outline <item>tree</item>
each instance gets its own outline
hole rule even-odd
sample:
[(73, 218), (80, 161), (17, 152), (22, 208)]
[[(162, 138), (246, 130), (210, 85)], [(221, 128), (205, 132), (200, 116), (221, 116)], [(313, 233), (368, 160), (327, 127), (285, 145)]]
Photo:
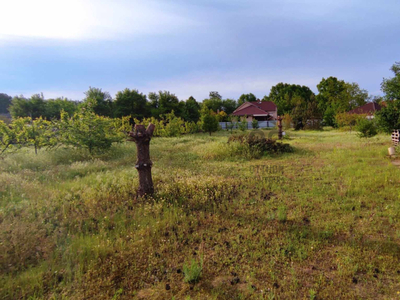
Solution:
[(8, 109), (11, 104), (12, 97), (6, 94), (2, 93), (0, 93), (0, 114), (7, 114), (9, 113)]
[(253, 102), (257, 101), (257, 99), (255, 95), (251, 93), (247, 94), (243, 94), (239, 97), (238, 102), (238, 106), (239, 106), (246, 102)]
[(236, 109), (238, 107), (237, 102), (233, 99), (229, 99), (229, 98), (222, 101), (222, 110), (228, 115), (232, 114)]
[(66, 112), (71, 116), (77, 111), (78, 107), (78, 102), (62, 98), (58, 98), (54, 99), (50, 99), (45, 101), (45, 111), (44, 116), (47, 120), (56, 119), (60, 119), (60, 115), (62, 110)]
[(386, 100), (386, 105), (382, 107), (380, 111), (376, 112), (375, 116), (377, 120), (377, 124), (379, 124), (379, 128), (383, 131), (387, 133), (389, 133), (394, 129), (400, 129), (400, 100), (388, 100), (387, 102)]
[(159, 114), (164, 114), (171, 113), (173, 110), (176, 114), (176, 115), (180, 116), (179, 104), (179, 100), (176, 95), (171, 93), (168, 91), (159, 91), (156, 100), (157, 98), (158, 104), (158, 110)]
[(222, 100), (222, 96), (216, 91), (211, 91), (209, 94), (209, 98), (211, 99), (216, 98)]
[(202, 127), (203, 131), (208, 132), (210, 132), (209, 133), (211, 137), (211, 133), (217, 131), (218, 129), (218, 122), (216, 117), (213, 113), (212, 110), (209, 109), (205, 106), (204, 105), (201, 111), (201, 115)]
[(45, 117), (46, 113), (46, 104), (44, 98), (42, 94), (35, 94), (29, 99), (25, 98), (22, 96), (13, 98), (10, 105), (9, 110), (13, 118), (24, 117), (30, 117), (34, 119), (41, 117)]
[(212, 98), (208, 99), (204, 99), (203, 102), (203, 106), (205, 106), (209, 109), (215, 112), (217, 112), (223, 110), (223, 103), (222, 99), (218, 98)]
[(52, 123), (40, 117), (36, 119), (33, 119), (29, 117), (21, 118), (21, 122), (23, 122), (23, 130), (20, 135), (19, 139), (19, 143), (28, 146), (33, 146), (35, 150), (35, 155), (42, 147), (51, 146), (55, 144), (55, 134), (52, 128)]
[(114, 142), (122, 142), (126, 137), (126, 132), (130, 130), (129, 118), (126, 117), (121, 119), (111, 119), (107, 117), (97, 115), (90, 107), (88, 108), (76, 113), (70, 118), (66, 112), (61, 112), (61, 120), (57, 123), (60, 142), (65, 145), (69, 145), (78, 148), (86, 149), (91, 153), (109, 149)]
[(116, 117), (131, 116), (135, 118), (141, 119), (148, 116), (148, 108), (146, 95), (138, 92), (138, 90), (133, 89), (131, 90), (127, 88), (122, 91), (117, 92), (115, 101), (114, 102), (114, 116)]
[(187, 121), (196, 122), (199, 120), (200, 116), (200, 106), (199, 104), (194, 97), (190, 96), (184, 103), (182, 113), (182, 117)]
[[(288, 113), (290, 114), (295, 107), (298, 103), (298, 99), (301, 98), (307, 103), (314, 94), (308, 87), (292, 84), (283, 83), (279, 83), (272, 87), (269, 96), (267, 97), (268, 101), (272, 101), (277, 105), (278, 111), (278, 115), (282, 115)], [(262, 99), (266, 101), (265, 97)], [(294, 101), (293, 99), (296, 97)]]
[(348, 101), (349, 105), (348, 106), (348, 111), (361, 106), (367, 103), (367, 101), (370, 97), (367, 90), (363, 89), (361, 89), (357, 83), (353, 82), (354, 83), (346, 83), (346, 93), (349, 100)]
[(384, 78), (382, 83), (381, 84), (381, 89), (385, 94), (386, 101), (387, 100), (400, 100), (400, 62), (395, 62), (390, 69), (395, 75), (393, 78)]
[(89, 87), (89, 90), (84, 93), (86, 96), (82, 104), (81, 103), (81, 108), (86, 108), (91, 107), (97, 115), (106, 116), (110, 117), (113, 116), (113, 104), (112, 99), (109, 93), (107, 92), (103, 92), (101, 88), (99, 88)]

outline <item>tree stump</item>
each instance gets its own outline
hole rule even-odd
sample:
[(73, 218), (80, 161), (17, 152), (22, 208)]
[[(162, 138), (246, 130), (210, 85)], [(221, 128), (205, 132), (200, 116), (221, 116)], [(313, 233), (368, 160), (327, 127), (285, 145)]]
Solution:
[(277, 121), (278, 125), (278, 139), (280, 139), (280, 141), (283, 137), (282, 126), (282, 122), (283, 118), (280, 116), (279, 115), (277, 119), (278, 123)]
[(152, 195), (154, 193), (154, 189), (151, 172), (152, 165), (152, 161), (150, 159), (150, 149), (149, 145), (156, 125), (149, 124), (146, 130), (144, 125), (135, 125), (134, 129), (128, 134), (136, 144), (137, 148), (137, 160), (135, 166), (138, 172), (139, 176), (139, 185), (138, 196)]

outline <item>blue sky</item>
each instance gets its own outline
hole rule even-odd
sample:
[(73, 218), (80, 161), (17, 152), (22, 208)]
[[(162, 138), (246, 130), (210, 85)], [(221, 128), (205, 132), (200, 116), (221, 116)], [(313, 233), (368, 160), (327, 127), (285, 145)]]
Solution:
[(389, 69), (395, 61), (400, 61), (400, 2), (396, 0), (375, 1), (365, 0), (338, 0), (332, 1), (310, 0), (203, 0), (150, 0), (140, 1), (116, 0), (112, 1), (100, 0), (16, 0), (10, 1), (0, 0), (0, 93), (29, 96), (35, 93), (43, 92), (46, 98), (62, 96), (78, 100), (82, 99), (89, 86), (102, 88), (112, 94), (127, 87), (146, 93), (161, 90), (169, 90), (183, 100), (192, 95), (200, 101), (208, 96), (209, 91), (218, 91), (225, 98), (237, 98), (243, 93), (253, 93), (260, 98), (269, 93), (271, 86), (283, 82), (306, 85), (316, 92), (316, 86), (323, 77), (335, 76), (349, 82), (356, 82), (375, 96), (379, 94), (382, 78), (392, 76)]

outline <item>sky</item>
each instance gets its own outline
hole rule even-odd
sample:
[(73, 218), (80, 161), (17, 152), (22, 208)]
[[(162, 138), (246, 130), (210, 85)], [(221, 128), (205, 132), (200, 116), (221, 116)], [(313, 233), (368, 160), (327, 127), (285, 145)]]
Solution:
[(384, 77), (392, 77), (390, 67), (400, 59), (400, 0), (375, 1), (369, 0), (146, 0), (139, 1), (133, 0), (0, 0), (0, 93), (29, 96), (42, 92), (46, 98), (65, 97), (75, 100), (81, 100), (89, 86), (101, 88), (114, 96), (116, 92), (128, 88), (145, 93), (167, 90), (177, 95), (181, 101), (193, 95), (199, 102), (208, 97), (210, 91), (217, 91), (225, 98), (237, 98), (244, 93), (253, 93), (259, 98), (268, 95), (271, 87), (280, 82), (305, 85), (317, 92), (316, 86), (323, 77), (334, 76), (348, 82), (356, 82), (373, 95), (381, 95), (380, 85)]

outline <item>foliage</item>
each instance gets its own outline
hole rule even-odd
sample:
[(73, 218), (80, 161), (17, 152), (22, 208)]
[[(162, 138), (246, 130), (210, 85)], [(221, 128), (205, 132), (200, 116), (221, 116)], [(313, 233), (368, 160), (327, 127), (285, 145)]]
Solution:
[(196, 283), (200, 280), (203, 267), (203, 262), (202, 260), (199, 264), (195, 259), (192, 259), (190, 264), (186, 263), (183, 265), (184, 281), (186, 283)]
[(20, 121), (24, 123), (23, 130), (19, 139), (19, 143), (28, 146), (33, 146), (36, 154), (41, 148), (45, 147), (49, 147), (56, 146), (57, 142), (55, 134), (54, 129), (51, 122), (46, 120), (41, 117), (33, 120), (28, 117), (26, 118), (21, 118)]
[(258, 129), (259, 128), (259, 124), (257, 119), (253, 119), (252, 122), (252, 128), (254, 129)]
[(184, 103), (184, 105), (182, 113), (182, 117), (187, 121), (194, 122), (198, 122), (200, 118), (200, 106), (199, 104), (194, 97), (190, 96)]
[(323, 113), (325, 126), (335, 126), (335, 115), (344, 112), (351, 110), (359, 106), (364, 105), (369, 97), (367, 90), (361, 89), (357, 83), (348, 83), (342, 80), (339, 80), (335, 77), (330, 77), (326, 79), (324, 77), (317, 86), (319, 93), (316, 97), (320, 111)]
[(248, 127), (248, 125), (246, 117), (245, 117), (239, 122), (238, 123), (238, 128), (242, 131), (246, 131)]
[(83, 102), (79, 107), (84, 110), (89, 110), (87, 109), (93, 110), (95, 114), (102, 116), (113, 117), (113, 103), (112, 98), (108, 92), (104, 91), (100, 88), (89, 87), (89, 90), (85, 92), (85, 98)]
[(391, 133), (393, 129), (400, 129), (400, 100), (388, 100), (384, 106), (382, 106), (381, 110), (376, 112), (375, 116), (380, 129), (385, 132), (387, 133)]
[(297, 104), (298, 99), (302, 99), (304, 102), (308, 102), (314, 94), (308, 87), (292, 84), (283, 83), (279, 83), (272, 87), (269, 95), (267, 98), (262, 100), (268, 100), (273, 102), (277, 105), (278, 111), (278, 115), (282, 115), (288, 113), (290, 114)]
[(112, 119), (105, 117), (96, 115), (92, 110), (86, 109), (81, 112), (77, 112), (70, 118), (67, 113), (63, 112), (61, 114), (61, 119), (58, 123), (59, 137), (59, 141), (61, 144), (68, 145), (78, 148), (87, 149), (91, 153), (109, 150), (113, 143), (120, 143), (126, 139), (126, 134), (130, 127), (129, 124), (129, 119), (125, 117), (121, 119)]
[(216, 132), (218, 129), (218, 121), (215, 115), (212, 110), (210, 110), (204, 105), (201, 111), (201, 116), (202, 128), (204, 132), (208, 132), (211, 137), (211, 132)]
[(114, 116), (117, 117), (130, 116), (134, 118), (137, 118), (141, 119), (148, 116), (147, 108), (148, 110), (146, 95), (143, 94), (134, 89), (131, 90), (127, 88), (122, 91), (117, 92), (116, 97), (114, 103)]
[(257, 99), (255, 95), (251, 93), (247, 94), (243, 94), (239, 97), (237, 105), (239, 106), (246, 102), (253, 102), (257, 101)]
[(361, 138), (369, 138), (374, 136), (377, 135), (377, 128), (375, 124), (374, 120), (370, 120), (365, 118), (358, 119), (356, 129), (358, 132), (358, 136)]
[(0, 93), (0, 114), (8, 114), (9, 110), (8, 110), (11, 103), (12, 97), (6, 94), (2, 93)]
[(305, 129), (309, 129), (318, 130), (322, 129), (322, 117), (315, 98), (312, 94), (311, 98), (307, 101), (303, 101), (305, 100), (300, 96), (295, 95), (292, 100), (295, 105), (290, 116), (293, 122), (295, 130)]
[(395, 76), (392, 78), (384, 78), (382, 83), (381, 84), (381, 89), (385, 94), (386, 101), (387, 100), (399, 100), (400, 102), (400, 62), (396, 62), (392, 65), (391, 70)]
[(238, 142), (247, 146), (250, 152), (251, 157), (255, 157), (254, 158), (262, 156), (264, 154), (275, 154), (289, 152), (293, 152), (293, 148), (289, 144), (285, 144), (269, 138), (261, 137), (259, 135), (247, 134), (249, 135), (243, 134), (239, 135), (233, 135), (228, 138), (228, 143)]
[(290, 114), (284, 114), (282, 118), (282, 121), (283, 129), (286, 130), (290, 129), (292, 126), (292, 122), (293, 122), (291, 117)]
[(348, 127), (351, 132), (352, 130), (352, 128), (357, 125), (358, 120), (362, 118), (366, 119), (365, 118), (368, 116), (365, 114), (352, 114), (345, 112), (343, 113), (338, 113), (335, 117), (335, 122), (339, 128)]

